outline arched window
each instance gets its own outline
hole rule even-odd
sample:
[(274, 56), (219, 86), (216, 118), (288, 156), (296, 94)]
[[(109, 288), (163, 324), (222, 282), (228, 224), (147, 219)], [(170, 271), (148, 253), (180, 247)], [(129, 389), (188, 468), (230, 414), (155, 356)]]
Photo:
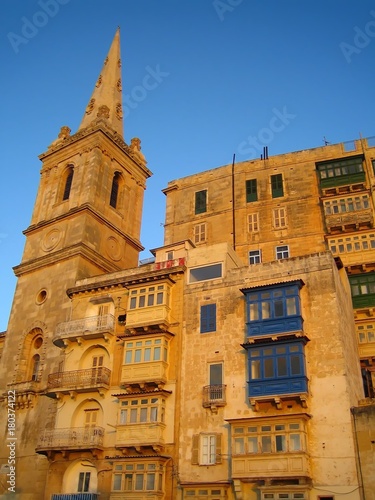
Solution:
[(38, 379), (38, 375), (40, 364), (40, 356), (39, 354), (35, 354), (32, 359), (32, 375), (31, 380), (33, 381), (37, 381)]
[(119, 191), (121, 180), (121, 176), (119, 172), (115, 172), (112, 182), (111, 192), (110, 199), (110, 204), (113, 208), (117, 208), (118, 207), (119, 195)]
[(67, 170), (65, 174), (65, 181), (62, 199), (63, 201), (69, 199), (70, 195), (73, 178), (74, 173), (74, 169), (71, 165)]

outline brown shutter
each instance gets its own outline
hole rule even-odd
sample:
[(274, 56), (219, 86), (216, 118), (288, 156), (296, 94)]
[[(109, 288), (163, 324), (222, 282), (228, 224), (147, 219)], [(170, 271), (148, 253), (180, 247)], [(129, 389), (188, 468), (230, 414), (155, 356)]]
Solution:
[(192, 464), (199, 464), (199, 434), (195, 435), (193, 435), (192, 442), (192, 458), (191, 460)]
[(221, 452), (222, 444), (222, 434), (217, 434), (216, 437), (216, 463), (218, 464), (222, 463), (222, 450)]

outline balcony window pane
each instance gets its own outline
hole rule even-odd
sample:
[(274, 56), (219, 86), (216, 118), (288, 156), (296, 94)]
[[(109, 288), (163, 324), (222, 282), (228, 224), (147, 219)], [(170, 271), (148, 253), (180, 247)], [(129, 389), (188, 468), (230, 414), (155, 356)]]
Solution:
[(114, 474), (113, 485), (113, 489), (114, 491), (118, 491), (122, 489), (121, 488), (122, 474)]
[(131, 409), (130, 412), (130, 423), (136, 423), (137, 421), (137, 409)]
[(301, 450), (301, 438), (300, 434), (290, 434), (290, 438), (289, 436), (290, 442), (290, 451), (297, 451)]
[(270, 318), (270, 302), (263, 302), (261, 303), (262, 313), (262, 319), (265, 319)]
[(151, 407), (150, 412), (150, 421), (152, 422), (156, 422), (157, 420), (157, 409), (158, 411), (157, 407)]
[(142, 350), (140, 349), (136, 349), (135, 352), (134, 362), (141, 362), (141, 356)]
[(261, 440), (262, 450), (263, 453), (270, 453), (271, 451), (271, 436), (261, 436)]
[(126, 365), (127, 363), (131, 363), (132, 359), (132, 351), (126, 351), (125, 360)]
[(244, 446), (244, 438), (235, 438), (235, 454), (243, 454), (245, 453)]
[(302, 373), (301, 366), (301, 361), (300, 356), (293, 355), (292, 357), (291, 355), (291, 374), (294, 375), (299, 375)]
[(297, 314), (296, 305), (296, 297), (290, 297), (286, 299), (287, 313), (288, 317), (290, 315), (295, 315)]
[(144, 353), (144, 359), (145, 363), (146, 361), (150, 361), (151, 359), (151, 348), (145, 348)]
[(149, 473), (147, 474), (146, 485), (146, 490), (154, 490), (155, 488), (155, 474), (153, 473)]
[(276, 446), (276, 450), (277, 452), (281, 452), (286, 451), (286, 440), (285, 435), (276, 435), (275, 438)]
[(140, 422), (147, 422), (147, 408), (141, 408), (140, 411)]
[(250, 314), (250, 321), (258, 320), (259, 319), (258, 308), (258, 304), (256, 303), (251, 303), (249, 308)]
[(130, 309), (132, 309), (136, 308), (136, 297), (132, 297), (130, 301)]
[(154, 361), (160, 361), (160, 352), (161, 348), (159, 347), (155, 347), (154, 350)]
[(276, 300), (274, 303), (274, 316), (276, 317), (280, 317), (284, 316), (283, 307), (283, 301), (281, 300)]
[(126, 409), (122, 409), (120, 413), (120, 424), (126, 424), (127, 422), (127, 411)]
[(260, 377), (260, 360), (252, 360), (251, 363), (251, 379), (259, 379)]
[(133, 488), (137, 491), (143, 490), (143, 486), (144, 474), (136, 474), (135, 477), (135, 488)]
[(277, 376), (281, 377), (282, 376), (286, 376), (287, 374), (287, 364), (286, 357), (278, 357), (277, 360)]
[(125, 482), (124, 489), (127, 491), (131, 491), (133, 489), (132, 486), (132, 474), (125, 474)]
[(154, 304), (154, 294), (149, 294), (151, 295), (148, 295), (147, 305), (149, 306), (153, 306)]
[(248, 447), (248, 453), (257, 453), (258, 451), (258, 441), (257, 437), (248, 437), (248, 443), (247, 441)]
[(157, 295), (157, 305), (163, 304), (163, 297), (164, 293), (162, 292), (158, 292)]
[(273, 359), (271, 358), (266, 358), (264, 361), (264, 376), (265, 378), (269, 378), (274, 377), (274, 370)]

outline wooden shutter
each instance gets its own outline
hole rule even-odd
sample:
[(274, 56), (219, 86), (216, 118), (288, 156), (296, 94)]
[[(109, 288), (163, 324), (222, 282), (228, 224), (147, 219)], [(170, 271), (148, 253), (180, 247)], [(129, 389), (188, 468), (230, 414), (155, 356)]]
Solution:
[(192, 442), (192, 456), (191, 463), (194, 464), (198, 465), (199, 463), (199, 441), (200, 437), (198, 433), (197, 435), (193, 435)]
[(222, 446), (222, 434), (217, 434), (216, 437), (216, 464), (221, 464), (222, 462), (222, 450), (221, 452)]

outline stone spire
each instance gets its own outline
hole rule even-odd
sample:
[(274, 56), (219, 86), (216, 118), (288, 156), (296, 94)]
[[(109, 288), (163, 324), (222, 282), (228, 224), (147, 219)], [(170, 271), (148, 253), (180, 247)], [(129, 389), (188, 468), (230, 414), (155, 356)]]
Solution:
[(79, 130), (96, 124), (92, 122), (104, 121), (109, 129), (117, 133), (123, 139), (123, 124), (122, 101), (121, 70), (120, 45), (120, 28), (118, 28), (115, 34), (114, 38), (93, 92), (80, 125)]

